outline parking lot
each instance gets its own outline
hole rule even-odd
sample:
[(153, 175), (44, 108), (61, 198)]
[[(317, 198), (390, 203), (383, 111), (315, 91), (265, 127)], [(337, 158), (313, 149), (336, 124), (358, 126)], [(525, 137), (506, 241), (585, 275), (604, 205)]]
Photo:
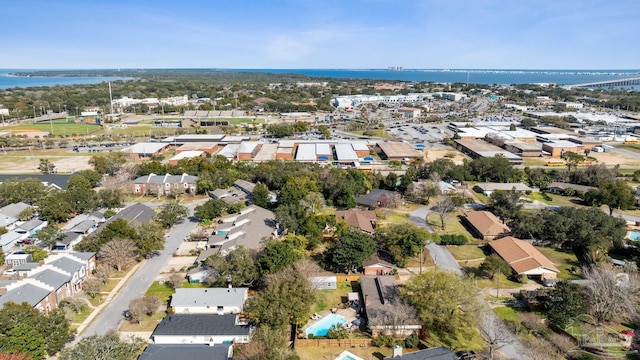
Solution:
[(398, 125), (393, 125), (387, 128), (387, 130), (390, 135), (399, 139), (411, 142), (421, 142), (436, 143), (441, 142), (443, 138), (449, 135), (446, 130), (446, 126), (442, 124), (422, 124), (405, 123)]

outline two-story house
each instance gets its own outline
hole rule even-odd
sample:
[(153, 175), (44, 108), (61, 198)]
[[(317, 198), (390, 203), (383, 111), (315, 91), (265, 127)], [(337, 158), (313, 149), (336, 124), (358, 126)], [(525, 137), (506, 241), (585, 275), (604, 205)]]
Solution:
[(154, 195), (159, 196), (188, 193), (196, 195), (197, 191), (197, 187), (198, 177), (185, 174), (179, 175), (174, 175), (168, 174), (162, 175), (150, 174), (145, 176), (139, 177), (134, 180), (132, 192), (136, 195)]

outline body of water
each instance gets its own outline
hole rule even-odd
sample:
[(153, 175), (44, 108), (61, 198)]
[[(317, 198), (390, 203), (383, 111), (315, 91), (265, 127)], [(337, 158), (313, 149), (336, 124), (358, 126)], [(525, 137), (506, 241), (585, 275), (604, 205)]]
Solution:
[[(286, 73), (301, 74), (314, 77), (349, 79), (366, 79), (410, 81), (420, 81), (442, 83), (499, 84), (515, 84), (538, 83), (542, 84), (551, 83), (562, 85), (570, 85), (628, 78), (640, 78), (640, 70), (532, 70), (450, 69), (409, 69), (398, 71), (379, 69), (219, 69), (224, 71), (279, 73)], [(89, 84), (120, 80), (128, 80), (131, 78), (113, 77), (26, 77), (10, 76), (9, 73), (29, 70), (5, 69), (0, 69), (0, 89), (17, 87), (52, 86), (58, 85)]]
[(64, 85), (85, 84), (95, 84), (105, 82), (121, 80), (130, 80), (130, 78), (118, 77), (63, 77), (59, 76), (51, 77), (37, 77), (15, 76), (8, 75), (11, 73), (19, 71), (28, 71), (30, 70), (6, 69), (0, 69), (0, 89), (4, 89), (20, 87), (23, 88), (32, 87)]

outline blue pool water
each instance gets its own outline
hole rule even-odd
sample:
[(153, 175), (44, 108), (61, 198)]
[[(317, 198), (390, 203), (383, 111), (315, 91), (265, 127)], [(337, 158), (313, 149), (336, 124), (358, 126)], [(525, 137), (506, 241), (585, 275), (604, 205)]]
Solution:
[(634, 241), (640, 241), (640, 231), (635, 230), (630, 232), (628, 236), (629, 240)]
[(315, 324), (306, 329), (306, 333), (307, 335), (311, 334), (315, 336), (326, 336), (329, 330), (333, 325), (337, 324), (341, 325), (345, 323), (346, 319), (343, 316), (335, 314), (330, 314), (320, 320)]

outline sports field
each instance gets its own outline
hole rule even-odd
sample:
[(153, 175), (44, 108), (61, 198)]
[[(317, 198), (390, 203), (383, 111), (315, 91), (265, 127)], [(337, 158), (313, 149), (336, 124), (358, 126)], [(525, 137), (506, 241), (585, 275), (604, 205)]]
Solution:
[(53, 136), (57, 136), (88, 135), (102, 130), (102, 126), (94, 124), (85, 124), (69, 122), (62, 120), (56, 120), (49, 122), (44, 122), (7, 127), (4, 131), (18, 132), (27, 131), (38, 131), (50, 133), (53, 131)]

